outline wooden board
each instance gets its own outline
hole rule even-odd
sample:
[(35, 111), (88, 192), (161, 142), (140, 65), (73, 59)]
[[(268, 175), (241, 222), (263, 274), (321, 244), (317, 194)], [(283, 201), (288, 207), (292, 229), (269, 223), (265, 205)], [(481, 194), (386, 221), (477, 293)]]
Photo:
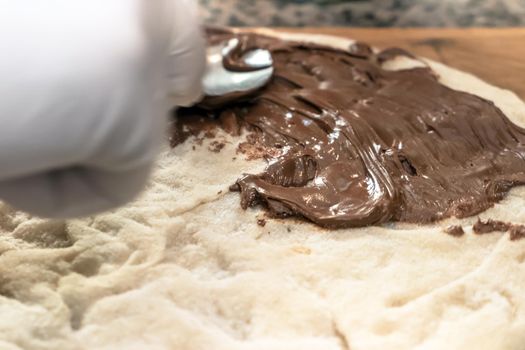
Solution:
[(396, 46), (403, 48), (418, 55), (432, 59), (473, 74), (494, 85), (514, 91), (525, 101), (525, 28), (499, 29), (375, 29), (350, 28), (278, 28), (285, 31), (327, 34), (351, 38), (369, 43), (374, 46), (381, 48)]

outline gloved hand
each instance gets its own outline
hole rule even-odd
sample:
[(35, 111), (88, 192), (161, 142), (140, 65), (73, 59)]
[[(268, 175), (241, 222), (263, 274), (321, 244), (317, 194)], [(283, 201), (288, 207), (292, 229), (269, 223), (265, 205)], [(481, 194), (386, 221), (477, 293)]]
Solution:
[[(121, 205), (133, 199), (144, 186), (160, 146), (165, 139), (167, 107), (192, 104), (200, 95), (200, 83), (204, 68), (204, 40), (199, 29), (195, 4), (189, 0), (20, 0), (0, 0), (0, 82), (0, 199), (20, 209), (42, 216), (63, 218), (91, 214)], [(166, 105), (166, 95), (171, 97)]]

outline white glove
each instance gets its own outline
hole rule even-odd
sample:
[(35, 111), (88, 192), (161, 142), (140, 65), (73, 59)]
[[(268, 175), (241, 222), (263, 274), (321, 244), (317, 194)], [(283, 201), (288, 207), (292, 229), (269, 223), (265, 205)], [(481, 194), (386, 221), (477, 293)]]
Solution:
[(38, 215), (50, 217), (69, 217), (91, 214), (121, 205), (133, 199), (145, 185), (161, 143), (165, 141), (166, 109), (166, 94), (171, 95), (170, 106), (191, 104), (201, 95), (200, 83), (204, 68), (204, 41), (198, 26), (195, 3), (187, 0), (0, 0), (0, 166), (0, 199), (18, 208)]

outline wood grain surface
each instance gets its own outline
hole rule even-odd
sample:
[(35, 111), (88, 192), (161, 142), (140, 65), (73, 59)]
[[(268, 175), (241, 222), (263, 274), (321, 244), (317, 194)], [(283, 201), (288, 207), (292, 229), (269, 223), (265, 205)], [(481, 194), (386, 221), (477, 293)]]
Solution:
[(525, 28), (495, 29), (476, 28), (472, 29), (372, 29), (350, 28), (278, 28), (283, 31), (327, 34), (345, 37), (363, 41), (380, 48), (385, 48), (395, 46), (404, 48), (418, 55), (432, 59), (473, 74), (494, 85), (511, 90), (525, 100)]

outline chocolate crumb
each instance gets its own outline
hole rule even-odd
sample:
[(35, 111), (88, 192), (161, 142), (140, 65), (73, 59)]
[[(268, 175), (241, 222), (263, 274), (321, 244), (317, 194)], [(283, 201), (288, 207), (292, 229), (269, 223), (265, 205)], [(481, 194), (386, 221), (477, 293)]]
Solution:
[(495, 232), (496, 231), (500, 232), (504, 232), (508, 231), (511, 226), (511, 224), (496, 220), (489, 219), (485, 222), (481, 221), (478, 217), (478, 221), (473, 225), (473, 229), (474, 233), (478, 234), (478, 235)]
[(257, 222), (258, 225), (262, 227), (264, 227), (266, 224), (266, 220), (264, 219), (258, 219)]
[(455, 237), (460, 237), (464, 235), (464, 231), (461, 225), (450, 225), (452, 226), (448, 226), (445, 230), (445, 233)]
[(192, 147), (192, 151), (193, 149), (195, 152), (196, 148), (194, 144)]
[(485, 222), (481, 221), (478, 217), (478, 221), (473, 225), (473, 231), (477, 234), (484, 234), (494, 232), (509, 232), (509, 236), (511, 241), (521, 240), (519, 239), (525, 238), (525, 225), (508, 223), (506, 222), (495, 220), (490, 219)]
[(525, 238), (525, 226), (523, 225), (512, 225), (512, 226), (509, 231), (510, 236), (510, 240), (513, 241), (519, 240), (523, 238)]
[(214, 138), (216, 135), (216, 131), (214, 130), (209, 130), (205, 132), (204, 135), (205, 138)]
[(218, 194), (222, 194), (223, 191), (221, 190), (216, 193)]
[(287, 227), (287, 232), (291, 233), (289, 232), (291, 232), (291, 228), (289, 227)]
[(218, 153), (225, 147), (225, 143), (220, 141), (212, 141), (208, 147), (208, 148), (211, 152)]

